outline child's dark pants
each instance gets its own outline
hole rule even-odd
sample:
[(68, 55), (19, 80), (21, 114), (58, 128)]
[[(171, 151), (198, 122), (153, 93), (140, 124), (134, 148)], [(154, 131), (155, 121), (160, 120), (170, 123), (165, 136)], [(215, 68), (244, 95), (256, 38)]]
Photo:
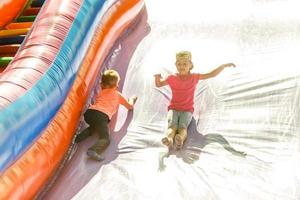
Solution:
[(89, 125), (88, 129), (91, 131), (88, 131), (92, 133), (96, 133), (99, 135), (99, 139), (109, 139), (109, 131), (108, 124), (110, 120), (109, 120), (108, 116), (104, 113), (96, 110), (90, 109), (89, 109), (85, 112), (84, 117), (85, 120)]
[(89, 127), (82, 132), (76, 137), (75, 142), (79, 142), (86, 138), (92, 134), (96, 133), (99, 137), (99, 138), (95, 144), (91, 147), (89, 149), (98, 152), (96, 153), (101, 153), (109, 144), (110, 143), (109, 138), (109, 127), (108, 129), (109, 117), (104, 113), (96, 110), (90, 109), (89, 109), (84, 113), (84, 118), (87, 124), (89, 124)]

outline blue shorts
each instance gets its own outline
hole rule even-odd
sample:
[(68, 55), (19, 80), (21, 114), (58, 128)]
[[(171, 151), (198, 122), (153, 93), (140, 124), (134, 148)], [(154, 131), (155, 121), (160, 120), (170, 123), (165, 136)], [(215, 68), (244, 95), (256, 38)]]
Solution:
[(183, 111), (170, 110), (169, 109), (167, 118), (168, 120), (168, 128), (172, 127), (173, 128), (180, 129), (185, 128), (183, 129), (187, 129), (187, 128), (190, 123), (192, 119), (193, 114), (191, 112)]

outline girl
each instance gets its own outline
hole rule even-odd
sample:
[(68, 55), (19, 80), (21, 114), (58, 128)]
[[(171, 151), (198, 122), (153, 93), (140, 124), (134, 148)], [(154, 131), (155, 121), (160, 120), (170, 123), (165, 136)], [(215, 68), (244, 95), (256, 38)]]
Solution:
[(235, 67), (234, 63), (229, 63), (221, 65), (219, 67), (207, 74), (191, 73), (193, 66), (191, 53), (188, 51), (183, 51), (176, 53), (176, 63), (175, 63), (178, 73), (173, 75), (169, 75), (164, 81), (159, 73), (155, 75), (155, 83), (156, 87), (161, 87), (166, 85), (170, 86), (172, 92), (172, 96), (171, 101), (168, 107), (168, 127), (166, 137), (162, 138), (162, 143), (167, 146), (172, 147), (174, 142), (176, 149), (181, 149), (185, 140), (187, 136), (187, 128), (191, 121), (194, 109), (194, 94), (198, 81), (214, 77), (220, 73), (224, 68), (229, 67)]
[(118, 85), (120, 77), (117, 71), (113, 70), (106, 70), (102, 76), (101, 81), (101, 91), (97, 96), (94, 104), (89, 107), (85, 113), (84, 116), (85, 121), (89, 124), (89, 127), (82, 131), (75, 139), (76, 144), (94, 133), (98, 133), (99, 137), (95, 144), (88, 149), (87, 154), (90, 157), (99, 161), (103, 159), (101, 155), (102, 151), (109, 145), (109, 131), (108, 124), (113, 116), (117, 111), (120, 103), (124, 106), (129, 110), (132, 110), (137, 98), (136, 96), (131, 97), (129, 100), (125, 99), (122, 94), (118, 90)]

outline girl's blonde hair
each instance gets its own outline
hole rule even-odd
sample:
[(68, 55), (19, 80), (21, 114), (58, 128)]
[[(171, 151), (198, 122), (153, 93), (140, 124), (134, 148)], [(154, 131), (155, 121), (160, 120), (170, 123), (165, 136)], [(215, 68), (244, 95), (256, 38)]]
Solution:
[(106, 70), (103, 74), (101, 80), (101, 84), (103, 88), (112, 88), (118, 85), (118, 83), (120, 79), (120, 77), (117, 71), (113, 70), (109, 69), (111, 70)]
[(179, 51), (181, 52), (177, 52), (176, 55), (176, 63), (180, 61), (187, 61), (191, 63), (191, 69), (193, 68), (192, 57), (192, 55), (190, 51)]

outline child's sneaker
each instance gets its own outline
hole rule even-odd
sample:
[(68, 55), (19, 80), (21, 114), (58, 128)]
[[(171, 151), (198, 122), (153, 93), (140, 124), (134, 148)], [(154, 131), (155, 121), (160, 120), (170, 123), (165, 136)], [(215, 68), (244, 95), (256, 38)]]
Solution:
[(104, 157), (103, 157), (95, 151), (91, 149), (90, 148), (87, 152), (87, 155), (91, 158), (95, 160), (100, 161), (104, 160)]
[(91, 147), (89, 148), (91, 149), (99, 154), (100, 154), (107, 148), (110, 143), (109, 139), (100, 139), (98, 140), (97, 140), (95, 144)]

